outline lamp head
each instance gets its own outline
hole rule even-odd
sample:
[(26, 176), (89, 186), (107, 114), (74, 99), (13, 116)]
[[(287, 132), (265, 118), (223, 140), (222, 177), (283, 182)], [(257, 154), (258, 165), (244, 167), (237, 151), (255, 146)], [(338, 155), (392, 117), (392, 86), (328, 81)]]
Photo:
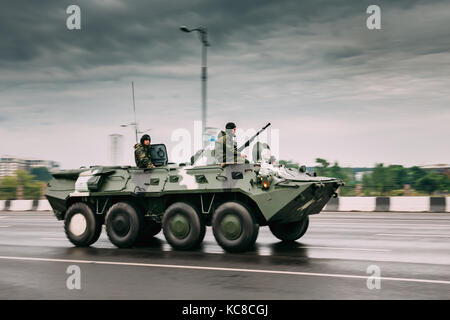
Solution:
[(184, 32), (190, 32), (192, 31), (185, 26), (180, 26), (180, 30)]

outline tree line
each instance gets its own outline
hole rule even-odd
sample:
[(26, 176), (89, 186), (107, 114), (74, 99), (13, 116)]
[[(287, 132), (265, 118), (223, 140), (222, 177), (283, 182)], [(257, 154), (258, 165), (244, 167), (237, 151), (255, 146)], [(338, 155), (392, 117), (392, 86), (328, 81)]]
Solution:
[(0, 200), (12, 200), (18, 198), (18, 190), (21, 189), (23, 193), (22, 198), (25, 199), (40, 199), (42, 190), (44, 185), (51, 179), (51, 175), (47, 168), (43, 167), (38, 167), (30, 170), (30, 172), (22, 170), (17, 170), (14, 176), (6, 176), (0, 179)]
[[(407, 195), (406, 192), (410, 195), (435, 194), (448, 194), (450, 190), (450, 177), (447, 175), (425, 170), (417, 166), (409, 167), (405, 167), (401, 165), (392, 165), (386, 166), (381, 163), (377, 163), (374, 168), (355, 168), (341, 167), (337, 161), (333, 163), (321, 158), (317, 158), (315, 167), (308, 168), (309, 171), (315, 171), (318, 176), (322, 176), (335, 177), (341, 179), (345, 182), (345, 186), (340, 188), (340, 196), (347, 196), (363, 195), (368, 196), (396, 196)], [(18, 199), (18, 190), (21, 189), (23, 194), (23, 199), (39, 199), (44, 186), (51, 178), (51, 173), (44, 167), (33, 168), (30, 172), (21, 170), (17, 170), (14, 176), (6, 176), (0, 179), (0, 200)], [(281, 160), (278, 163), (287, 167), (295, 168), (299, 168), (299, 164), (293, 161)], [(357, 181), (355, 175), (355, 171), (364, 171), (361, 181)], [(361, 188), (358, 192), (358, 184)], [(409, 190), (404, 186), (409, 186)]]
[[(426, 194), (431, 195), (437, 193), (444, 194), (448, 194), (450, 190), (450, 176), (423, 169), (417, 166), (407, 167), (400, 165), (392, 165), (386, 166), (381, 163), (377, 163), (374, 168), (370, 168), (358, 169), (363, 172), (362, 181), (356, 181), (355, 172), (356, 168), (347, 168), (339, 166), (337, 160), (332, 164), (327, 160), (320, 158), (316, 158), (317, 165), (310, 169), (315, 171), (318, 176), (326, 176), (340, 178), (345, 182), (345, 186), (341, 188), (340, 194), (344, 196), (357, 195), (357, 185), (361, 185), (361, 193), (367, 196), (387, 195), (396, 196), (405, 195), (407, 188), (404, 186), (409, 186), (410, 195)], [(278, 162), (288, 167), (299, 168), (298, 163), (282, 160)]]

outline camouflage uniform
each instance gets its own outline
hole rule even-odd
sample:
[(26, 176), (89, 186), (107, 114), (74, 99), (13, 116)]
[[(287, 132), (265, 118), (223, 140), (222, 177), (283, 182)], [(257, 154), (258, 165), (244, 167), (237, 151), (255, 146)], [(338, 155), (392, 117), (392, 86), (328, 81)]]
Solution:
[(139, 143), (134, 146), (135, 150), (135, 160), (137, 167), (142, 168), (153, 168), (154, 166), (151, 161), (149, 152), (150, 148), (146, 146)]
[(242, 163), (247, 162), (240, 154), (237, 149), (236, 143), (233, 138), (233, 134), (227, 130), (227, 132), (223, 131), (220, 132), (215, 142), (215, 156), (217, 161), (221, 163), (224, 162), (237, 162)]

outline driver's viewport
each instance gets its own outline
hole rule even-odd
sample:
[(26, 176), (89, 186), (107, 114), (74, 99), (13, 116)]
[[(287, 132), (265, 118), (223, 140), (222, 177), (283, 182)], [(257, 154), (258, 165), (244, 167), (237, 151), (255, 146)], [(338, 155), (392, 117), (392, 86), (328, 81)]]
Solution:
[(150, 151), (150, 158), (152, 162), (156, 167), (163, 166), (168, 164), (168, 158), (166, 146), (163, 144), (152, 144), (151, 143), (149, 153)]

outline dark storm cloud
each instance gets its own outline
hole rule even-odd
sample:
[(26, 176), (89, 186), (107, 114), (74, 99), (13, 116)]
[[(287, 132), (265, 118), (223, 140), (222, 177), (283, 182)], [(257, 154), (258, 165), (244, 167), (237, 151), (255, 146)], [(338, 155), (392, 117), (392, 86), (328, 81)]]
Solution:
[[(177, 27), (182, 24), (193, 26), (203, 24), (208, 26), (214, 50), (226, 50), (235, 42), (255, 43), (265, 39), (270, 32), (290, 27), (297, 27), (296, 34), (312, 34), (309, 25), (316, 23), (328, 23), (347, 17), (360, 16), (362, 25), (366, 17), (365, 10), (372, 1), (312, 1), (282, 0), (214, 1), (208, 0), (186, 1), (121, 1), (117, 0), (77, 1), (82, 13), (82, 31), (68, 31), (65, 26), (67, 15), (65, 10), (73, 1), (54, 1), (2, 1), (0, 15), (0, 66), (4, 68), (26, 69), (32, 67), (42, 67), (46, 64), (69, 70), (81, 67), (134, 63), (159, 64), (177, 60), (186, 55), (192, 55), (193, 48), (197, 48), (195, 43), (186, 39), (187, 35), (180, 32)], [(339, 49), (323, 53), (326, 59), (337, 60), (359, 53), (358, 48)], [(387, 8), (410, 8), (425, 1), (402, 0), (404, 1), (382, 1), (377, 4)], [(429, 48), (427, 52), (441, 51), (448, 48), (445, 44), (437, 48)]]
[[(0, 6), (0, 135), (10, 154), (24, 152), (16, 139), (33, 138), (36, 156), (59, 158), (74, 166), (86, 163), (88, 154), (96, 164), (96, 149), (107, 135), (120, 129), (120, 124), (132, 122), (130, 81), (135, 81), (138, 116), (143, 128), (152, 127), (157, 140), (167, 141), (175, 128), (190, 126), (200, 115), (200, 85), (199, 81), (200, 45), (196, 34), (181, 33), (179, 26), (207, 25), (212, 46), (208, 50), (208, 124), (222, 127), (229, 119), (244, 127), (258, 126), (269, 120), (283, 129), (283, 139), (297, 140), (299, 133), (308, 137), (305, 148), (285, 148), (292, 158), (320, 156), (331, 147), (334, 159), (352, 159), (355, 144), (374, 150), (362, 160), (371, 165), (385, 148), (398, 153), (395, 159), (413, 162), (415, 156), (439, 155), (448, 117), (448, 98), (450, 55), (450, 5), (449, 1), (401, 0), (394, 1), (352, 0), (222, 0), (151, 1), (101, 0), (62, 0), (46, 1), (2, 0)], [(69, 31), (66, 27), (66, 9), (71, 3), (81, 6), (82, 31)], [(380, 5), (382, 30), (371, 31), (366, 28), (367, 7), (372, 4)], [(425, 151), (404, 142), (417, 140), (430, 149)], [(68, 147), (67, 152), (60, 152), (51, 145)], [(321, 125), (322, 136), (317, 134), (317, 120)], [(73, 145), (67, 146), (62, 138), (71, 140)], [(92, 147), (92, 154), (84, 150), (88, 144)], [(46, 150), (39, 143), (49, 140)], [(131, 128), (123, 128), (125, 135)], [(428, 132), (426, 140), (421, 132)], [(327, 144), (332, 135), (333, 144)]]
[(343, 47), (345, 48), (340, 48), (333, 51), (330, 51), (325, 54), (325, 57), (330, 60), (338, 60), (348, 58), (356, 57), (362, 54), (363, 54), (363, 50), (357, 48), (347, 47)]

